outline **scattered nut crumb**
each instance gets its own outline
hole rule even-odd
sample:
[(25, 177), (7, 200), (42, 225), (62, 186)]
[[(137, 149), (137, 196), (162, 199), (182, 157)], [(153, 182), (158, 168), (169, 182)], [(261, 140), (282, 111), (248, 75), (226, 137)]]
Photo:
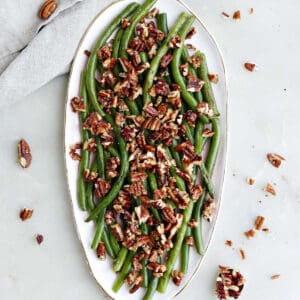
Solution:
[(279, 168), (282, 162), (283, 160), (284, 162), (285, 158), (278, 154), (272, 153), (268, 153), (267, 156), (267, 158), (272, 165), (277, 168)]
[(245, 65), (244, 66), (248, 71), (253, 72), (256, 66), (256, 64), (247, 62), (243, 64)]
[(21, 139), (18, 144), (18, 157), (19, 163), (23, 168), (27, 168), (30, 166), (32, 159), (31, 150), (29, 144), (23, 139)]
[(261, 229), (263, 230), (261, 231), (268, 232), (270, 231), (269, 228), (265, 227)]
[(272, 280), (276, 280), (280, 278), (280, 274), (275, 274), (271, 276), (271, 278)]
[(43, 4), (39, 11), (38, 16), (42, 19), (48, 19), (53, 13), (56, 9), (58, 4), (57, 3), (55, 0), (46, 0)]
[(90, 56), (91, 52), (88, 50), (84, 50), (84, 54), (88, 57)]
[(229, 18), (231, 16), (225, 12), (222, 12), (222, 15), (227, 18)]
[(248, 177), (247, 178), (246, 180), (249, 185), (253, 185), (255, 182), (256, 181), (252, 178)]
[(246, 255), (245, 251), (241, 248), (240, 247), (239, 251), (242, 259), (245, 260), (246, 259)]
[(245, 236), (249, 239), (254, 237), (255, 235), (255, 233), (254, 229), (251, 229), (245, 232), (244, 233)]
[(238, 11), (235, 11), (232, 17), (234, 20), (238, 20), (241, 19), (241, 15), (240, 10), (236, 10)]
[(252, 8), (249, 9), (249, 14), (253, 14), (254, 13), (254, 9)]
[(225, 245), (229, 246), (230, 248), (233, 244), (231, 240), (230, 240), (226, 240)]
[(268, 183), (264, 189), (264, 190), (274, 196), (276, 195), (276, 192), (273, 186), (269, 183)]
[(255, 229), (257, 230), (261, 230), (264, 222), (265, 220), (266, 219), (262, 216), (257, 216), (256, 220), (255, 221)]
[(31, 209), (24, 208), (23, 211), (22, 209), (19, 215), (22, 221), (24, 221), (30, 218), (31, 218), (32, 214), (33, 214), (33, 210)]
[(37, 234), (36, 239), (37, 243), (40, 244), (42, 243), (44, 239), (43, 235), (39, 234)]
[(209, 80), (213, 83), (217, 84), (219, 82), (219, 78), (218, 74), (210, 74), (209, 72), (208, 76)]

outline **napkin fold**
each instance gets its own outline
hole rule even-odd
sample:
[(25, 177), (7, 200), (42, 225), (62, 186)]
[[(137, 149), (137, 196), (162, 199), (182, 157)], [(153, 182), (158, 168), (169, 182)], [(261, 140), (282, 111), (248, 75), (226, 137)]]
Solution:
[(37, 15), (40, 7), (43, 3), (43, 0), (0, 0), (0, 26), (1, 30), (0, 41), (0, 89), (1, 93), (0, 102), (0, 107), (4, 107), (12, 104), (16, 102), (48, 82), (55, 77), (68, 71), (79, 42), (87, 26), (101, 9), (112, 1), (106, 0), (58, 0), (58, 6), (56, 10), (50, 18), (46, 20), (41, 20)]

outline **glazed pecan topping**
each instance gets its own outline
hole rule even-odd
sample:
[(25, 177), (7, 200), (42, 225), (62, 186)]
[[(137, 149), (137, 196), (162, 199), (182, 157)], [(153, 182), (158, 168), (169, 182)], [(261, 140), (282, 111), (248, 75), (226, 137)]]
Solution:
[(185, 243), (190, 246), (194, 246), (194, 238), (191, 236), (187, 236), (189, 237), (186, 237)]
[(190, 188), (189, 189), (191, 197), (193, 201), (198, 201), (200, 197), (203, 193), (203, 189), (202, 189), (201, 185), (192, 185), (188, 187)]
[(100, 257), (100, 260), (104, 260), (106, 259), (106, 255), (105, 246), (103, 242), (99, 242), (97, 249), (97, 255), (99, 259)]
[(162, 210), (163, 217), (165, 221), (172, 224), (176, 224), (177, 220), (176, 222), (176, 217), (174, 212), (172, 208), (170, 207), (164, 207)]
[(147, 173), (143, 172), (134, 171), (130, 173), (131, 181), (132, 183), (137, 182), (142, 182), (146, 180), (147, 178)]
[(135, 182), (130, 185), (124, 186), (124, 190), (125, 188), (129, 193), (135, 197), (138, 197), (143, 195), (147, 195), (147, 192), (145, 188), (142, 184), (141, 182)]
[(138, 272), (133, 271), (129, 272), (129, 273), (125, 279), (125, 283), (130, 286), (131, 285), (133, 284), (135, 280), (138, 275)]
[(204, 84), (204, 83), (205, 82), (200, 79), (195, 77), (189, 76), (187, 87), (187, 91), (194, 92), (192, 93), (196, 92), (200, 92)]
[(111, 130), (111, 126), (110, 123), (105, 122), (97, 112), (90, 113), (86, 120), (83, 124), (83, 129), (89, 130), (93, 135), (99, 135)]
[(22, 210), (21, 211), (19, 215), (21, 220), (24, 221), (32, 217), (33, 211), (34, 210), (30, 209), (25, 208)]
[(174, 91), (169, 92), (168, 97), (168, 102), (175, 108), (180, 108), (182, 104), (180, 93), (180, 91), (176, 90)]
[(213, 215), (213, 214), (216, 207), (215, 200), (210, 198), (204, 202), (204, 204), (202, 214), (204, 219), (211, 223)]
[(171, 62), (173, 58), (173, 55), (170, 53), (168, 53), (162, 58), (160, 66), (163, 68), (166, 68)]
[(98, 173), (96, 172), (94, 172), (89, 169), (85, 169), (83, 172), (83, 179), (87, 182), (91, 182), (91, 183), (95, 182), (98, 177)]
[(145, 51), (146, 47), (146, 45), (144, 41), (138, 36), (130, 40), (129, 45), (130, 48), (139, 52), (141, 52)]
[(124, 234), (122, 228), (119, 224), (113, 224), (112, 226), (111, 224), (111, 229), (113, 234), (117, 240), (118, 242), (119, 240), (119, 242), (124, 240)]
[(173, 270), (172, 273), (172, 279), (175, 285), (178, 286), (180, 285), (182, 280), (184, 276), (184, 273), (178, 270)]
[(136, 67), (136, 70), (137, 74), (141, 75), (142, 74), (148, 69), (150, 68), (150, 66), (149, 62), (145, 62), (147, 63), (144, 63)]
[(178, 175), (185, 181), (189, 183), (190, 181), (191, 183), (191, 179), (190, 175), (180, 169), (176, 168), (176, 171), (177, 175)]
[(219, 78), (218, 74), (208, 74), (208, 77), (210, 81), (216, 84), (219, 82)]
[(180, 36), (177, 35), (175, 36), (170, 40), (169, 44), (168, 44), (171, 49), (181, 48), (179, 47), (181, 47), (182, 41), (180, 37)]
[(107, 209), (105, 213), (105, 221), (107, 225), (110, 225), (116, 222), (116, 219), (114, 214), (112, 210)]
[(114, 86), (117, 80), (117, 78), (115, 74), (112, 70), (107, 70), (107, 71), (102, 74), (101, 73), (99, 84), (100, 82), (101, 87), (103, 87), (103, 88), (107, 86), (111, 87)]
[(150, 212), (149, 211), (144, 205), (140, 205), (140, 206), (135, 207), (135, 211), (139, 221), (139, 224), (146, 223), (150, 216)]
[(146, 39), (149, 35), (149, 29), (147, 25), (143, 23), (139, 24), (138, 24), (135, 29), (137, 37), (138, 37), (142, 40)]
[(190, 56), (188, 60), (189, 63), (195, 68), (196, 68), (196, 69), (200, 67), (201, 61), (200, 57), (198, 55), (194, 54), (195, 55)]
[(187, 32), (186, 39), (191, 39), (194, 34), (196, 34), (197, 31), (195, 27), (192, 27), (188, 33)]
[(267, 158), (269, 161), (274, 167), (279, 168), (282, 162), (283, 160), (284, 162), (285, 158), (278, 154), (274, 153), (268, 153), (267, 156)]
[(84, 103), (84, 99), (80, 97), (75, 97), (71, 99), (71, 105), (73, 112), (85, 112), (86, 110)]
[(195, 125), (197, 118), (197, 113), (194, 112), (190, 110), (188, 110), (183, 114), (183, 118), (190, 126), (195, 127)]
[(209, 105), (207, 102), (202, 102), (197, 105), (197, 110), (200, 114), (201, 115), (205, 115), (209, 117), (212, 117), (214, 115), (213, 110)]
[(109, 69), (110, 70), (114, 68), (117, 62), (117, 59), (115, 58), (109, 57), (111, 58), (107, 58), (105, 61), (104, 60), (102, 64), (105, 69)]
[(117, 177), (118, 175), (117, 169), (120, 164), (120, 159), (117, 157), (111, 157), (107, 160), (106, 167), (106, 176), (109, 180), (110, 179)]
[(202, 133), (202, 136), (205, 137), (209, 138), (210, 137), (214, 136), (215, 132), (209, 129), (210, 128), (205, 128)]
[(142, 266), (143, 267), (138, 257), (136, 255), (132, 260), (133, 270), (138, 272), (142, 270)]
[(150, 103), (146, 105), (143, 109), (143, 110), (145, 114), (145, 116), (151, 117), (155, 117), (158, 116), (158, 112), (156, 108), (154, 106), (153, 108), (153, 103)]
[(123, 127), (121, 131), (121, 136), (126, 142), (130, 142), (131, 141), (135, 138), (136, 132), (136, 130), (134, 126), (130, 125), (126, 125), (125, 127), (124, 125), (124, 129)]
[(220, 273), (219, 274), (216, 281), (216, 291), (217, 297), (221, 300), (225, 300), (229, 297), (231, 297), (237, 299), (240, 295), (243, 289), (245, 281), (244, 278), (240, 272), (228, 267), (223, 266), (219, 266)]
[(106, 45), (104, 45), (104, 46), (100, 48), (97, 52), (97, 55), (100, 60), (103, 61), (111, 57), (112, 49), (110, 46)]
[(151, 89), (150, 88), (149, 94), (153, 97), (160, 96), (158, 95), (164, 96), (168, 96), (168, 95), (170, 91), (169, 85), (167, 83), (165, 79), (161, 78), (157, 78), (156, 82), (155, 83)]
[(71, 157), (73, 160), (77, 160), (80, 161), (81, 159), (81, 155), (76, 151), (81, 150), (82, 146), (82, 144), (81, 143), (77, 143), (75, 144), (70, 146), (70, 150), (69, 153)]
[(164, 276), (163, 275), (163, 273), (166, 272), (167, 268), (166, 266), (157, 262), (149, 262), (147, 266), (147, 268), (153, 272), (153, 276), (158, 277)]
[(141, 286), (143, 281), (143, 277), (141, 274), (139, 275), (135, 278), (134, 282), (129, 291), (131, 294), (136, 292)]
[(85, 141), (83, 145), (83, 150), (86, 150), (90, 152), (95, 152), (97, 147), (97, 142), (96, 144), (95, 138), (90, 138), (86, 140)]
[(115, 115), (115, 122), (117, 126), (123, 127), (123, 126), (125, 123), (126, 119), (124, 115), (118, 112), (116, 112)]
[(189, 72), (189, 64), (187, 63), (183, 64), (180, 65), (180, 70), (181, 74), (185, 77), (188, 76)]
[(159, 118), (155, 117), (153, 117), (145, 119), (144, 124), (143, 122), (143, 127), (146, 129), (148, 129), (152, 131), (158, 131), (160, 129), (161, 125), (161, 120)]
[(188, 226), (192, 228), (194, 228), (198, 226), (198, 222), (194, 219), (190, 219), (192, 220), (188, 222)]
[(105, 131), (100, 137), (101, 144), (106, 148), (114, 144), (114, 134), (113, 130), (108, 130), (110, 131)]
[(111, 184), (107, 181), (101, 178), (98, 178), (95, 184), (94, 183), (95, 189), (95, 197), (97, 198), (101, 198), (105, 196), (107, 194), (111, 187)]
[(128, 18), (125, 18), (121, 20), (121, 25), (120, 25), (122, 29), (124, 29), (130, 25), (130, 22)]

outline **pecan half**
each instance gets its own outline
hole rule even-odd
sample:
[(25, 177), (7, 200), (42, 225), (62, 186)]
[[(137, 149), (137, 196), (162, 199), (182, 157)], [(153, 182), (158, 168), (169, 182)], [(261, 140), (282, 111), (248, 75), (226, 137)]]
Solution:
[(184, 276), (184, 273), (178, 270), (173, 270), (172, 273), (172, 279), (175, 285), (178, 286), (180, 285), (182, 280)]
[(147, 179), (147, 173), (145, 172), (140, 172), (136, 171), (135, 173), (134, 171), (130, 173), (131, 181), (132, 183), (137, 182), (142, 182)]
[(25, 209), (21, 210), (19, 215), (21, 220), (24, 221), (32, 217), (33, 211), (32, 209), (23, 208)]
[(105, 246), (103, 242), (99, 242), (97, 249), (97, 255), (99, 259), (100, 257), (100, 260), (104, 260), (106, 259), (106, 255)]
[(30, 166), (32, 159), (31, 150), (29, 144), (23, 139), (21, 139), (18, 144), (18, 159), (19, 163), (23, 168), (27, 168)]
[(84, 103), (84, 99), (80, 97), (75, 97), (71, 99), (71, 105), (73, 112), (84, 112), (86, 111)]
[(54, 0), (49, 0), (45, 1), (39, 11), (38, 16), (42, 19), (47, 19), (53, 14), (57, 7), (57, 2)]
[(279, 168), (282, 162), (283, 160), (284, 162), (285, 158), (278, 154), (274, 153), (268, 153), (267, 156), (268, 161), (274, 166), (274, 167)]

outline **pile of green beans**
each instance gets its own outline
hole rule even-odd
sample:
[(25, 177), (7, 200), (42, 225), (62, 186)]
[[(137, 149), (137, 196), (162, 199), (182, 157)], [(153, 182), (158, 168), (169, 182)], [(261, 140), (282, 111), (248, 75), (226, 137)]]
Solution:
[[(219, 113), (215, 100), (212, 87), (208, 77), (208, 69), (205, 55), (199, 51), (194, 52), (201, 60), (200, 68), (193, 66), (189, 61), (190, 54), (185, 44), (185, 39), (196, 18), (185, 13), (181, 13), (175, 23), (169, 28), (166, 12), (147, 16), (158, 0), (146, 0), (143, 4), (131, 3), (105, 28), (91, 51), (86, 68), (82, 73), (80, 96), (83, 100), (85, 110), (79, 113), (81, 124), (85, 124), (92, 113), (98, 115), (102, 122), (109, 124), (111, 130), (110, 135), (114, 137), (114, 142), (109, 146), (102, 142), (102, 132), (96, 135), (90, 129), (81, 129), (83, 143), (95, 139), (95, 151), (83, 149), (79, 166), (78, 187), (78, 202), (81, 209), (88, 212), (87, 222), (95, 221), (95, 234), (90, 247), (97, 252), (104, 244), (106, 253), (113, 261), (113, 269), (118, 275), (111, 289), (117, 293), (130, 274), (136, 274), (143, 278), (141, 285), (146, 291), (143, 299), (150, 300), (156, 291), (163, 293), (166, 289), (172, 275), (176, 261), (180, 258), (180, 271), (185, 274), (188, 270), (191, 247), (185, 241), (193, 237), (196, 251), (202, 255), (204, 251), (201, 226), (203, 205), (208, 197), (215, 198), (212, 174), (215, 166), (221, 139), (220, 129), (218, 117)], [(154, 136), (155, 130), (138, 126), (132, 118), (145, 120), (148, 116), (145, 109), (150, 106), (156, 109), (162, 102), (168, 109), (175, 109), (165, 95), (159, 100), (150, 93), (159, 77), (164, 78), (169, 89), (175, 84), (180, 87), (180, 99), (182, 103), (180, 109), (176, 108), (182, 116), (189, 110), (197, 114), (194, 125), (185, 119), (177, 126), (182, 126), (184, 135), (171, 135), (168, 143)], [(136, 236), (153, 237), (158, 225), (169, 226), (164, 211), (164, 207), (170, 208), (173, 214), (178, 213), (182, 215), (182, 223), (170, 241), (174, 245), (158, 256), (156, 262), (165, 265), (166, 270), (159, 275), (151, 271), (149, 254), (144, 246), (135, 248), (124, 243), (125, 229), (132, 230), (124, 216), (137, 214), (138, 206), (148, 210), (150, 218), (145, 221), (138, 220)], [(126, 96), (120, 96), (115, 89), (117, 83), (121, 83), (129, 71), (123, 65), (124, 60), (133, 65), (137, 64), (132, 57), (132, 42), (138, 35), (137, 26), (149, 26), (151, 21), (164, 36), (162, 40), (156, 42), (157, 49), (153, 56), (149, 58), (147, 46), (141, 50), (137, 50), (140, 60), (139, 64), (149, 65), (149, 69), (133, 78), (138, 78), (138, 84), (142, 87), (140, 96), (133, 100)], [(128, 140), (124, 132), (125, 127), (135, 128), (136, 132), (143, 133), (147, 147), (151, 148), (156, 161), (160, 160), (162, 154), (158, 154), (158, 145), (167, 161), (167, 179), (163, 179), (158, 171), (158, 164), (143, 171), (143, 181), (136, 183), (133, 179), (132, 146), (141, 147), (136, 135)], [(106, 72), (105, 65), (98, 53), (105, 45), (111, 51), (107, 59), (115, 59), (115, 63), (110, 70), (115, 76), (116, 80), (111, 86), (103, 86), (96, 79), (96, 71), (102, 75)], [(203, 157), (204, 147), (208, 149), (206, 159), (194, 165), (191, 173), (187, 168), (183, 153), (176, 148), (188, 140), (191, 144), (196, 157)], [(159, 194), (166, 187), (175, 189), (182, 195), (188, 195), (188, 204), (183, 209), (173, 197), (161, 196), (164, 206), (155, 206), (146, 202), (155, 203)], [(98, 92), (106, 89), (112, 91), (115, 99), (122, 100), (129, 110), (124, 111), (119, 104), (108, 110), (98, 99)], [(187, 90), (187, 78), (181, 74), (180, 65), (188, 63), (189, 75), (205, 81), (201, 91), (192, 93)], [(130, 205), (120, 212), (116, 209), (116, 201), (125, 193), (129, 193)], [(197, 201), (192, 200), (191, 187), (200, 181), (204, 192)], [(213, 117), (200, 114), (197, 107), (204, 100), (214, 112)], [(109, 187), (102, 197), (98, 197), (97, 186), (98, 182), (105, 182)], [(116, 166), (117, 174), (114, 178), (107, 169), (111, 160), (120, 162)], [(137, 195), (132, 195), (128, 188), (140, 183), (144, 191)], [(160, 65), (166, 54), (173, 55), (170, 64), (164, 68)], [(215, 134), (210, 138), (204, 138), (202, 132), (208, 125)], [(95, 181), (85, 181), (84, 176), (87, 170), (96, 175)], [(181, 38), (181, 44), (177, 47), (172, 46), (173, 38)], [(140, 269), (133, 263), (142, 254)], [(199, 224), (192, 228), (188, 225), (192, 218)], [(123, 117), (123, 124), (117, 123), (117, 114)], [(145, 33), (144, 39), (149, 39), (149, 35), (154, 34), (150, 31)], [(112, 225), (120, 226), (123, 236)], [(129, 25), (121, 26), (126, 18)], [(134, 284), (131, 283), (131, 292), (135, 290)], [(169, 178), (173, 178), (172, 186)], [(109, 41), (113, 35), (113, 42)], [(188, 183), (186, 177), (190, 178)]]

